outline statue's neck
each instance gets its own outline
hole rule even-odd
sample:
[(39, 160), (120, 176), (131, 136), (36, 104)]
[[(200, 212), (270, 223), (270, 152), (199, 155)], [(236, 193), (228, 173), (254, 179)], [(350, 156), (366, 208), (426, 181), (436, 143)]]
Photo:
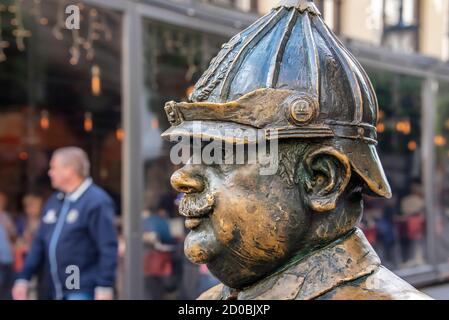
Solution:
[(266, 277), (270, 277), (281, 273), (293, 266), (306, 259), (313, 254), (315, 254), (324, 249), (330, 247), (332, 247), (344, 241), (349, 237), (355, 232), (356, 228), (355, 228), (344, 234), (346, 235), (341, 236), (335, 240), (333, 240), (326, 242), (310, 246), (304, 249), (299, 250), (289, 259), (284, 264)]

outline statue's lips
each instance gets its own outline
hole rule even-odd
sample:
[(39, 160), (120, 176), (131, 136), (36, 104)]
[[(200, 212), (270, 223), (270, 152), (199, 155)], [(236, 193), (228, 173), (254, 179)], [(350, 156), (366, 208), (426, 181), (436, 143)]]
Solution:
[(185, 227), (190, 230), (194, 230), (200, 226), (201, 224), (205, 219), (206, 218), (187, 218), (185, 222)]
[(214, 202), (215, 204), (215, 198), (213, 194), (208, 194), (200, 198), (191, 195), (187, 195), (182, 199), (180, 204), (179, 211), (180, 215), (186, 217), (185, 225), (187, 229), (193, 230), (199, 227), (202, 222), (213, 212)]

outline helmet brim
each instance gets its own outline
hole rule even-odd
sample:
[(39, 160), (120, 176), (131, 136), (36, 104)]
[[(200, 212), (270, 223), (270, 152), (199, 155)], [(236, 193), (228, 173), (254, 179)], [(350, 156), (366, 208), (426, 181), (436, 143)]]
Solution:
[(369, 190), (375, 195), (389, 199), (392, 197), (392, 191), (378, 155), (375, 145), (362, 142), (355, 142), (354, 140), (344, 139), (338, 139), (338, 144), (342, 152), (347, 155), (354, 170), (365, 183)]
[[(232, 144), (254, 144), (260, 142), (260, 138), (265, 137), (265, 131), (252, 127), (230, 122), (206, 121), (186, 121), (178, 125), (170, 128), (162, 134), (162, 138), (174, 142), (179, 142), (181, 138), (195, 138), (204, 141), (210, 141), (214, 140)], [(335, 146), (347, 156), (353, 169), (365, 183), (369, 192), (374, 195), (387, 198), (392, 198), (392, 192), (374, 144), (372, 144), (352, 139), (335, 138)]]

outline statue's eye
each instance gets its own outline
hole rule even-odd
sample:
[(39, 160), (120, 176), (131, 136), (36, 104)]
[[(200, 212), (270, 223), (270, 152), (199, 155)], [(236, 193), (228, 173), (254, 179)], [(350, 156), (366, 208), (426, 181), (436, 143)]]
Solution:
[(231, 164), (235, 164), (235, 152), (234, 148), (225, 146), (225, 147), (222, 148), (222, 164), (228, 165)]
[(230, 173), (234, 170), (235, 166), (236, 165), (229, 165), (223, 164), (219, 166), (221, 172), (225, 174), (229, 174)]
[(221, 160), (219, 166), (219, 168), (222, 173), (226, 174), (232, 171), (235, 167), (235, 150), (231, 147), (223, 146), (220, 151), (221, 153)]

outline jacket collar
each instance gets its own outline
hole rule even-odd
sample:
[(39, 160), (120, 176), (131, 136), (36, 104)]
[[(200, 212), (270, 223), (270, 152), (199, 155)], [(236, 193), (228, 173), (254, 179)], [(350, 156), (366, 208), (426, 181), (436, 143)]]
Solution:
[(93, 183), (93, 180), (90, 178), (86, 178), (83, 182), (76, 190), (71, 193), (65, 194), (61, 192), (58, 196), (59, 199), (67, 198), (70, 202), (76, 202), (86, 191)]
[(225, 299), (236, 298), (240, 300), (291, 300), (295, 299), (302, 300), (308, 300), (316, 298), (330, 291), (337, 286), (373, 273), (381, 264), (379, 258), (360, 229), (356, 229), (347, 236), (334, 242), (326, 247), (312, 253), (291, 266), (239, 292), (224, 286), (219, 290), (217, 299)]

